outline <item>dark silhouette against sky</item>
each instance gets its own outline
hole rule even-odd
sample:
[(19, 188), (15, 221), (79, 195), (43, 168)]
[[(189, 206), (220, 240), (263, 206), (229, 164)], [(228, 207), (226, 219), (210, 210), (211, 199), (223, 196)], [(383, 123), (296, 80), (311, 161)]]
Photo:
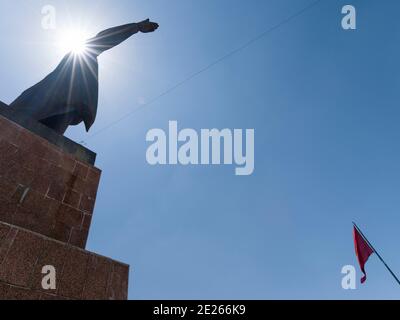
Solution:
[(29, 116), (42, 123), (60, 134), (64, 134), (70, 125), (78, 125), (83, 121), (88, 132), (96, 118), (98, 102), (98, 62), (97, 57), (102, 53), (118, 45), (138, 32), (147, 33), (154, 32), (159, 26), (148, 19), (141, 22), (114, 27), (101, 32), (94, 37), (86, 41), (84, 52), (69, 52), (62, 60), (55, 70), (44, 79), (21, 94), (15, 101), (10, 104), (10, 108), (16, 113), (22, 116)]

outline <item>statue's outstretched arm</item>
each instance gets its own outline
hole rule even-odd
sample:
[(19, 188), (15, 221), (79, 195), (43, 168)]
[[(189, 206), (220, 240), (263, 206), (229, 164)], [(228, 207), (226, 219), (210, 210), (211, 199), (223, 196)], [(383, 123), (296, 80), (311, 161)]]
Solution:
[(137, 23), (128, 24), (108, 29), (101, 32), (93, 38), (87, 41), (87, 45), (89, 50), (97, 55), (118, 45), (133, 35), (139, 32), (147, 33), (152, 32), (158, 29), (159, 25), (147, 19), (141, 22)]

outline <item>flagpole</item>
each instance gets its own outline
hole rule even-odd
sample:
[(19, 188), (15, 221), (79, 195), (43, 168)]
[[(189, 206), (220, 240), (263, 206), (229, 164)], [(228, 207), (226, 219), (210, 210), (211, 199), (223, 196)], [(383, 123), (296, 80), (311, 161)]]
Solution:
[(400, 281), (394, 273), (386, 263), (376, 250), (368, 240), (366, 237), (359, 228), (354, 221), (353, 224), (354, 226), (363, 238), (371, 248), (384, 265), (391, 274), (393, 277), (397, 282), (400, 286)]

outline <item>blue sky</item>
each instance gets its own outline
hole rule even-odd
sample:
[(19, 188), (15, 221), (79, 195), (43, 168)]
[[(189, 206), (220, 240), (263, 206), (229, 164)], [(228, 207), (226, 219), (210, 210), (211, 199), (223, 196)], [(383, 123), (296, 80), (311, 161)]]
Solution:
[[(368, 280), (364, 286), (359, 285), (360, 271), (357, 275), (357, 290), (347, 292), (341, 288), (341, 266), (356, 263), (353, 246), (351, 221), (355, 220), (394, 270), (400, 273), (399, 243), (400, 177), (399, 41), (400, 29), (398, 18), (400, 3), (394, 0), (324, 0), (315, 7), (244, 50), (237, 53), (106, 131), (91, 138), (92, 134), (130, 112), (237, 47), (308, 5), (312, 0), (191, 1), (181, 0), (118, 1), (0, 0), (0, 36), (2, 40), (0, 100), (10, 103), (25, 89), (39, 81), (56, 67), (63, 56), (54, 46), (60, 30), (42, 30), (41, 25), (41, 7), (50, 3), (57, 8), (57, 26), (84, 24), (92, 35), (108, 27), (149, 18), (161, 24), (155, 34), (139, 34), (100, 57), (100, 95), (97, 121), (89, 134), (80, 126), (69, 129), (67, 135), (75, 141), (86, 140), (90, 149), (98, 153), (97, 166), (104, 171), (87, 249), (131, 264), (130, 299), (325, 299), (398, 298), (398, 286), (376, 257), (371, 257), (367, 265)], [(180, 128), (255, 128), (255, 174), (245, 177), (235, 176), (231, 166), (149, 166), (146, 161), (146, 132), (154, 128), (167, 129), (169, 120), (177, 120)], [(350, 3), (357, 8), (357, 31), (344, 31), (341, 27), (341, 7)]]

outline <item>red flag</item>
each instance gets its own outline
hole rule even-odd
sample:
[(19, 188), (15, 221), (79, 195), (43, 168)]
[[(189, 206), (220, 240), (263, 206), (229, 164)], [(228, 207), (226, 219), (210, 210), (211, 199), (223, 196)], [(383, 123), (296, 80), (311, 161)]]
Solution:
[(362, 271), (364, 275), (361, 279), (361, 283), (364, 283), (366, 280), (365, 264), (367, 261), (369, 257), (374, 251), (370, 246), (368, 243), (359, 232), (355, 226), (353, 229), (353, 233), (355, 249), (358, 260), (361, 270)]

